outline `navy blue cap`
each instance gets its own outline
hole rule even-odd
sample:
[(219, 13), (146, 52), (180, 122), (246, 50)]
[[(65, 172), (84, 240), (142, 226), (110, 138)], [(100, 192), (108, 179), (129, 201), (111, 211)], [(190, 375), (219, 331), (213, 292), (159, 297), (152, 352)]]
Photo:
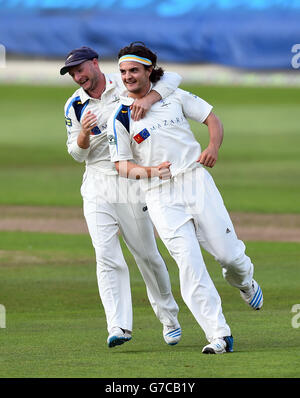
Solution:
[(88, 60), (93, 60), (91, 59), (97, 58), (98, 60), (99, 55), (92, 49), (88, 47), (84, 46), (81, 47), (73, 50), (67, 55), (65, 62), (65, 64), (60, 70), (60, 74), (62, 75), (66, 74), (69, 70), (70, 67), (78, 65)]

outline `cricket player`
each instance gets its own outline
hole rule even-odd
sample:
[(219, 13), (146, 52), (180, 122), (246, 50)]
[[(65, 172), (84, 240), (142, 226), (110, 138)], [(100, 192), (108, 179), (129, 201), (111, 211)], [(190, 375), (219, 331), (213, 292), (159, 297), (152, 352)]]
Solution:
[[(224, 277), (233, 286), (240, 290), (242, 298), (254, 309), (261, 309), (263, 302), (263, 295), (260, 287), (253, 277), (253, 265), (250, 259), (245, 253), (245, 244), (238, 239), (221, 196), (211, 176), (203, 166), (211, 167), (215, 165), (223, 136), (223, 128), (219, 119), (212, 111), (212, 106), (202, 99), (179, 88), (166, 98), (154, 104), (143, 119), (135, 122), (130, 116), (130, 106), (135, 99), (141, 98), (152, 88), (151, 77), (154, 72), (153, 66), (156, 62), (156, 55), (144, 45), (132, 44), (119, 51), (119, 67), (124, 84), (127, 88), (109, 121), (108, 130), (111, 158), (121, 176), (131, 179), (140, 179), (150, 216), (161, 238), (179, 267), (179, 274), (182, 297), (204, 332), (209, 343), (201, 351), (206, 354), (219, 354), (233, 351), (233, 339), (230, 328), (223, 315), (220, 297), (210, 277), (203, 259), (200, 246), (212, 254), (221, 265)], [(208, 147), (202, 151), (190, 128), (187, 118), (203, 123), (208, 127), (210, 138)]]
[[(85, 162), (86, 167), (81, 188), (83, 202), (84, 214), (96, 255), (98, 288), (106, 315), (108, 334), (107, 345), (111, 347), (122, 344), (132, 338), (132, 306), (129, 271), (121, 250), (118, 234), (120, 230), (124, 240), (135, 259), (146, 285), (149, 300), (157, 317), (163, 325), (163, 336), (167, 344), (173, 345), (179, 342), (181, 335), (181, 329), (177, 317), (179, 309), (173, 297), (167, 268), (157, 248), (153, 227), (142, 197), (135, 195), (138, 182), (121, 179), (110, 159), (107, 136), (107, 122), (119, 98), (119, 93), (125, 89), (119, 74), (103, 74), (99, 68), (98, 55), (93, 49), (85, 47), (72, 50), (68, 55), (64, 65), (60, 71), (61, 76), (68, 73), (80, 87), (66, 102), (64, 110), (68, 136), (67, 145), (69, 154), (78, 162)], [(181, 80), (178, 74), (168, 74), (167, 78), (157, 83), (147, 96), (133, 103), (132, 112), (137, 120), (142, 117), (150, 106), (176, 89)]]

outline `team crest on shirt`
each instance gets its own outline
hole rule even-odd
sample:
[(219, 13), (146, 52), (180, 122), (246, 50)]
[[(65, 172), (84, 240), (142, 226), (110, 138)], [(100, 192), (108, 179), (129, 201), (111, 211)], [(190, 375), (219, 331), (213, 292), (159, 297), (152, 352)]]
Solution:
[(134, 140), (139, 144), (145, 140), (150, 136), (150, 134), (146, 128), (144, 129), (133, 137)]

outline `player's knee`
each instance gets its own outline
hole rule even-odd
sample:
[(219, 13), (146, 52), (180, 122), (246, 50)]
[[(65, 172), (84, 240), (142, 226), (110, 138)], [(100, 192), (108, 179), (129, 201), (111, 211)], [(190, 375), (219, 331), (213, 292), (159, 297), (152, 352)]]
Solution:
[(127, 266), (124, 259), (119, 256), (118, 256), (111, 251), (101, 250), (97, 250), (96, 252), (96, 256), (97, 270), (100, 271), (108, 271), (115, 270), (122, 271), (122, 270), (127, 268)]
[(243, 243), (243, 242), (237, 240), (230, 244), (219, 244), (215, 250), (214, 254), (216, 261), (217, 261), (224, 267), (228, 267), (226, 268), (233, 266), (233, 267), (237, 266), (245, 260), (245, 247)]
[(137, 256), (135, 256), (135, 260), (138, 264), (142, 263), (143, 264), (151, 264), (151, 268), (155, 270), (155, 269), (160, 271), (161, 267), (165, 267), (164, 261), (159, 253), (160, 252), (149, 252), (151, 253), (146, 253), (140, 254)]
[(201, 248), (197, 247), (196, 248), (188, 244), (182, 245), (180, 247), (176, 246), (170, 247), (169, 250), (170, 254), (177, 263), (183, 263), (190, 264), (194, 262), (195, 258), (197, 258), (202, 255), (201, 254), (200, 249)]
[(139, 253), (141, 252), (136, 253), (136, 252), (131, 251), (137, 264), (142, 264), (151, 262), (152, 265), (154, 263), (154, 259), (149, 253), (149, 255), (145, 252)]
[(245, 256), (245, 254), (243, 253), (238, 253), (240, 254), (234, 253), (224, 253), (223, 255), (216, 259), (221, 264), (221, 266), (226, 268), (228, 269), (232, 267), (234, 268), (239, 267), (241, 263), (243, 263)]

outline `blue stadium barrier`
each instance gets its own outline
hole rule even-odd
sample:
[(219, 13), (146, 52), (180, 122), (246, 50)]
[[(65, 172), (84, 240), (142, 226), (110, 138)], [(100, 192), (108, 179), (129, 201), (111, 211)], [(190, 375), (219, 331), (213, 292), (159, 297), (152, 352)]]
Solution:
[(300, 41), (300, 1), (293, 0), (152, 0), (0, 0), (0, 44), (5, 46), (7, 53), (50, 58), (64, 57), (71, 49), (84, 45), (91, 46), (99, 52), (102, 59), (116, 59), (119, 49), (132, 41), (141, 40), (157, 53), (161, 62), (200, 63), (212, 63), (249, 69), (291, 69), (292, 46)]

